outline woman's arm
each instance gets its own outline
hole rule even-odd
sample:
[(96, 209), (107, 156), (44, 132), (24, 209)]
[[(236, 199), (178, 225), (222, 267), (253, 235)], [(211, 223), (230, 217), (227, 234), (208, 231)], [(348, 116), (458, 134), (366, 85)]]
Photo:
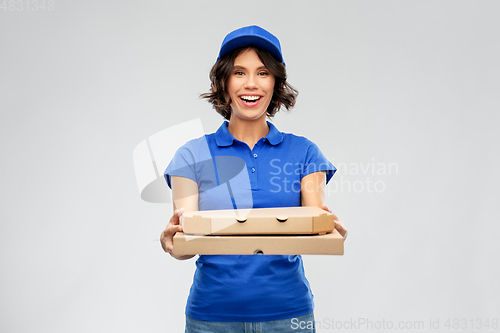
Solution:
[[(303, 177), (301, 181), (301, 206), (314, 206), (319, 207), (331, 213), (325, 203), (326, 172), (320, 171), (309, 174)], [(335, 214), (333, 214), (334, 218), (335, 225), (335, 229), (345, 238), (347, 237), (347, 231), (341, 222)]]
[(173, 249), (173, 236), (178, 232), (182, 232), (182, 227), (180, 224), (180, 216), (186, 211), (198, 211), (198, 197), (199, 195), (198, 186), (196, 182), (188, 178), (173, 176), (171, 178), (172, 194), (174, 213), (160, 237), (162, 248), (173, 257), (180, 260), (191, 259), (194, 255), (177, 256), (172, 253)]
[(325, 201), (326, 174), (324, 171), (320, 171), (309, 174), (303, 177), (301, 181), (301, 206), (315, 206), (321, 208)]

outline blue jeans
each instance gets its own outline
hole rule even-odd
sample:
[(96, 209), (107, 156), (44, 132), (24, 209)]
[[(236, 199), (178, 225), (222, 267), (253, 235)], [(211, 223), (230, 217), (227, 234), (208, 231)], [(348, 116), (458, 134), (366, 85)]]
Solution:
[(209, 321), (200, 321), (186, 316), (186, 324), (185, 333), (293, 333), (297, 332), (304, 333), (314, 333), (316, 332), (313, 312), (308, 314), (292, 318), (278, 320), (259, 322), (231, 322)]

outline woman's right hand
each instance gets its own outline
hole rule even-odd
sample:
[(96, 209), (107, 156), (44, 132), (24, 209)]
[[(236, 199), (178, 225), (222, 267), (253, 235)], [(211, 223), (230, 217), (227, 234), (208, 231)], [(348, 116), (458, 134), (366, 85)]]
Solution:
[[(166, 227), (162, 233), (160, 239), (163, 250), (168, 253), (173, 257), (180, 260), (188, 259), (194, 257), (194, 255), (180, 255), (180, 256), (173, 254), (173, 238), (176, 233), (183, 231), (182, 226), (180, 224), (180, 216), (186, 211), (198, 211), (198, 201), (199, 191), (197, 183), (193, 180), (188, 178), (177, 176), (171, 176), (172, 194), (174, 213)], [(179, 209), (175, 209), (178, 207), (184, 207)]]
[(178, 232), (182, 232), (182, 227), (180, 224), (180, 217), (184, 212), (184, 207), (174, 211), (174, 213), (170, 220), (165, 229), (161, 234), (160, 240), (163, 250), (168, 253), (172, 256), (176, 258), (180, 258), (180, 256), (175, 256), (173, 253), (173, 239), (174, 235)]

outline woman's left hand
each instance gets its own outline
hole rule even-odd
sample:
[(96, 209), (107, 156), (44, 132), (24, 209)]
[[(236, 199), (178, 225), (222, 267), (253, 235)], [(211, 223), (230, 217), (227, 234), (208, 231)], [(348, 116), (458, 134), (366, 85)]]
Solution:
[(344, 240), (347, 238), (348, 232), (346, 228), (344, 227), (342, 223), (335, 214), (332, 213), (324, 203), (321, 207), (324, 210), (329, 212), (333, 214), (334, 218), (335, 229), (337, 230), (344, 239)]

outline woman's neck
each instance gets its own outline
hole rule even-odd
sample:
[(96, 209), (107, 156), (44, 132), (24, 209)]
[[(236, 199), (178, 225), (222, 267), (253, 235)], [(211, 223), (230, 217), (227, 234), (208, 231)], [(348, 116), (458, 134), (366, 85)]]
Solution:
[(269, 130), (269, 126), (267, 125), (265, 117), (261, 119), (248, 121), (235, 117), (231, 117), (228, 125), (228, 129), (235, 139), (244, 142), (252, 149), (256, 142), (260, 139), (268, 134)]

